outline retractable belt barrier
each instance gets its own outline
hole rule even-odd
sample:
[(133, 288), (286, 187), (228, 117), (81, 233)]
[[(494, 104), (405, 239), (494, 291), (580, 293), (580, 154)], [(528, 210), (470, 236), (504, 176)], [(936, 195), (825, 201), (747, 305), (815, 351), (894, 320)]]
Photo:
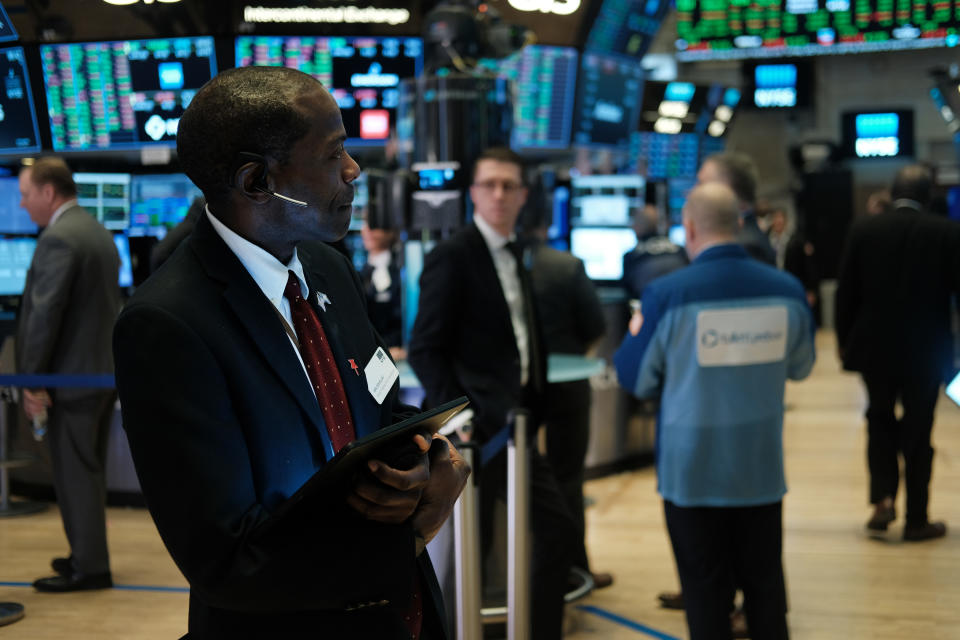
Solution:
[[(85, 389), (98, 388), (110, 389), (115, 387), (115, 380), (113, 374), (86, 374), (80, 375), (58, 374), (0, 374), (0, 517), (22, 515), (43, 511), (48, 506), (43, 503), (28, 501), (10, 501), (9, 468), (29, 466), (35, 460), (30, 456), (13, 454), (9, 449), (8, 430), (8, 410), (13, 397), (12, 388), (81, 388)], [(41, 440), (46, 428), (40, 429), (35, 425), (35, 437)]]

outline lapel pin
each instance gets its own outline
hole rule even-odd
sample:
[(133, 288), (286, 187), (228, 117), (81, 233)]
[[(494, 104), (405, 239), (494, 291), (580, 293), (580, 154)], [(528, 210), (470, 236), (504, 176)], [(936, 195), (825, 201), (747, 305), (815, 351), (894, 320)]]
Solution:
[(320, 306), (321, 310), (325, 312), (327, 304), (332, 304), (328, 296), (324, 293), (317, 291), (316, 294), (316, 303)]
[(354, 359), (350, 358), (352, 359), (348, 359), (348, 361), (352, 369), (358, 377), (360, 375), (359, 368)]

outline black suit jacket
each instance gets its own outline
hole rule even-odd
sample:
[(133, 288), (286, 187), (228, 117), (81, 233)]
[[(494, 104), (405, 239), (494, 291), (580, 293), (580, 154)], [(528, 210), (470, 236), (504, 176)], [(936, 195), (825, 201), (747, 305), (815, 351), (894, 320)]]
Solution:
[(384, 292), (378, 292), (372, 281), (373, 266), (368, 263), (359, 271), (365, 294), (369, 319), (386, 344), (392, 347), (402, 345), (401, 275), (396, 263), (393, 259), (388, 267), (391, 280), (390, 286)]
[(845, 369), (867, 373), (918, 374), (947, 376), (952, 368), (953, 349), (950, 322), (950, 295), (957, 290), (960, 277), (960, 227), (955, 222), (902, 206), (894, 211), (860, 219), (851, 227), (841, 261), (836, 298), (836, 331)]
[[(539, 398), (531, 389), (544, 389), (546, 373), (546, 349), (539, 348), (539, 367), (531, 366), (531, 377), (536, 370), (543, 372), (540, 380), (531, 380), (525, 390), (521, 385), (521, 363), (509, 311), (490, 252), (480, 232), (474, 224), (470, 224), (447, 240), (439, 244), (426, 256), (421, 277), (418, 310), (408, 351), (408, 359), (426, 393), (427, 400), (432, 406), (465, 394), (470, 400), (478, 442), (483, 443), (505, 425), (508, 412), (519, 406), (536, 411)], [(528, 329), (531, 338), (541, 344), (538, 320)]]
[[(191, 585), (189, 629), (193, 637), (354, 637), (399, 638), (406, 636), (399, 613), (409, 606), (415, 572), (419, 563), (433, 604), (440, 603), (435, 577), (425, 553), (417, 561), (411, 525), (385, 525), (364, 520), (345, 506), (341, 495), (317, 496), (282, 510), (288, 498), (325, 462), (327, 434), (321, 410), (274, 307), (203, 214), (187, 243), (135, 293), (119, 318), (114, 333), (117, 384), (122, 404), (123, 419), (144, 497), (167, 548)], [(397, 404), (397, 384), (381, 406), (369, 395), (362, 370), (379, 345), (366, 317), (360, 281), (349, 262), (333, 250), (320, 244), (298, 250), (311, 292), (324, 292), (331, 300), (325, 312), (315, 307), (331, 343), (359, 437), (390, 423), (411, 408)], [(425, 615), (438, 622), (439, 610), (426, 603)], [(361, 369), (354, 373), (347, 359), (354, 359)]]

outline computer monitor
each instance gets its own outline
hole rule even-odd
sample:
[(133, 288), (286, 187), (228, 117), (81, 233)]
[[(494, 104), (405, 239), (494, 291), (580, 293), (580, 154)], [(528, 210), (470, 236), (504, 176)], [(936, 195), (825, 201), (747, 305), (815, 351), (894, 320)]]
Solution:
[(0, 296), (20, 296), (23, 292), (27, 274), (37, 242), (36, 238), (25, 237), (9, 238), (0, 238)]
[(686, 133), (705, 133), (712, 114), (706, 109), (709, 87), (688, 82), (673, 81), (669, 82), (655, 82), (649, 81), (644, 83), (642, 104), (638, 130), (671, 135)]
[(570, 243), (570, 253), (582, 260), (587, 274), (592, 280), (612, 282), (621, 280), (623, 273), (623, 255), (635, 247), (637, 243), (637, 238), (633, 228), (597, 227), (576, 227), (571, 230)]
[(39, 229), (30, 217), (28, 212), (20, 206), (19, 181), (17, 177), (0, 177), (0, 234), (19, 235), (29, 235), (38, 233)]
[(132, 175), (130, 186), (130, 215), (126, 233), (131, 237), (148, 236), (163, 238), (167, 231), (183, 220), (195, 198), (201, 196), (200, 190), (183, 174)]
[(629, 56), (639, 59), (643, 57), (652, 43), (671, 4), (668, 0), (603, 0), (596, 18), (589, 32), (585, 49)]
[(908, 109), (868, 110), (842, 113), (842, 150), (845, 156), (852, 158), (869, 159), (903, 157), (910, 157), (914, 155), (914, 122), (913, 111)]
[(667, 179), (667, 203), (669, 224), (672, 226), (680, 224), (682, 220), (682, 210), (688, 195), (697, 182), (696, 176), (688, 176), (684, 177), (676, 177)]
[(0, 48), (0, 75), (4, 80), (0, 96), (0, 154), (12, 154), (37, 153), (41, 148), (34, 102), (23, 47), (18, 47)]
[(641, 175), (590, 175), (571, 178), (570, 221), (571, 226), (631, 226), (634, 213), (644, 204), (645, 194), (645, 181)]
[(138, 148), (150, 144), (174, 144), (180, 117), (199, 88), (217, 73), (213, 37), (196, 37), (42, 45), (40, 49), (53, 146), (55, 151)]
[(692, 133), (664, 134), (646, 131), (634, 132), (631, 138), (630, 158), (637, 158), (637, 171), (649, 180), (662, 180), (677, 177), (686, 177), (695, 176), (698, 170), (701, 144), (713, 139)]
[(481, 64), (513, 82), (513, 127), (510, 145), (516, 151), (547, 149), (562, 149), (569, 146), (571, 135), (571, 123), (573, 119), (578, 55), (577, 50), (570, 47), (535, 45), (527, 45), (515, 54), (501, 60), (482, 60)]
[(74, 173), (74, 179), (77, 186), (78, 204), (86, 209), (92, 214), (109, 230), (123, 230), (127, 228), (129, 221), (131, 175), (126, 173)]
[(685, 239), (686, 235), (685, 228), (682, 224), (676, 224), (669, 227), (668, 234), (670, 241), (674, 244), (682, 247), (685, 246)]
[(581, 59), (576, 105), (574, 115), (573, 143), (578, 146), (628, 149), (631, 132), (635, 129), (641, 99), (643, 71), (637, 60), (593, 52), (585, 52)]
[(122, 233), (114, 233), (113, 238), (121, 261), (118, 276), (118, 285), (122, 288), (128, 288), (133, 286), (134, 282), (130, 247), (128, 237)]
[(395, 125), (401, 79), (419, 76), (423, 65), (423, 40), (415, 37), (323, 36), (240, 36), (235, 40), (236, 66), (285, 66), (298, 69), (315, 77), (330, 91), (340, 107), (348, 137), (347, 146), (384, 145)]

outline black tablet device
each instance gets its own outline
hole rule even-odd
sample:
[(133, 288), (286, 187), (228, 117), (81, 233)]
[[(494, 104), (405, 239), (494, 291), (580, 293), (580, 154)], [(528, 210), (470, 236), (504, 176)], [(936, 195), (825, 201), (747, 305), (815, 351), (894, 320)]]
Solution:
[(376, 431), (346, 445), (287, 500), (281, 505), (275, 515), (293, 508), (306, 497), (318, 493), (329, 497), (341, 493), (352, 481), (354, 475), (363, 469), (367, 460), (378, 459), (397, 468), (411, 468), (419, 459), (419, 453), (412, 440), (417, 433), (434, 434), (448, 421), (470, 403), (466, 397), (461, 397)]

